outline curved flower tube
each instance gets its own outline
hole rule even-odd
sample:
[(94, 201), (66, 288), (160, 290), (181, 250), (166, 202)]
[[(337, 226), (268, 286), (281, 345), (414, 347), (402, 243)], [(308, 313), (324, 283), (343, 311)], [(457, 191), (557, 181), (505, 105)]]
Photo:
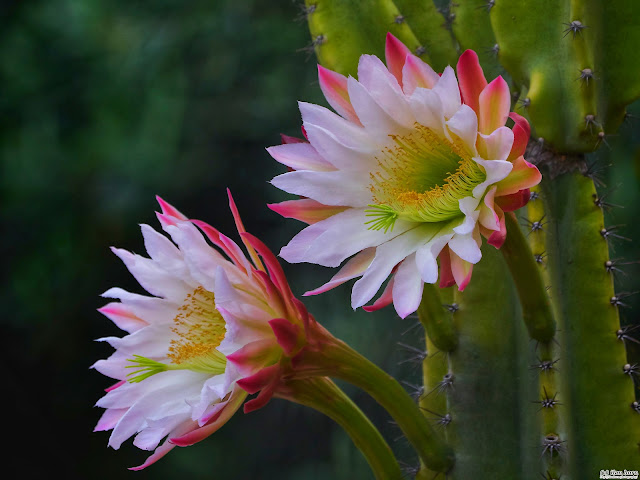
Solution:
[[(186, 446), (197, 442), (217, 431), (240, 407), (249, 393), (261, 393), (244, 404), (245, 413), (259, 408), (269, 401), (276, 390), (289, 356), (295, 354), (306, 344), (307, 334), (314, 329), (321, 329), (309, 315), (301, 302), (294, 298), (275, 256), (256, 238), (245, 231), (230, 193), (230, 205), (241, 237), (248, 253), (248, 258), (235, 242), (203, 222), (189, 219), (158, 197), (162, 212), (157, 214), (162, 227), (174, 242), (147, 225), (141, 227), (149, 259), (121, 249), (112, 249), (150, 296), (138, 295), (119, 288), (111, 288), (102, 296), (118, 300), (98, 309), (128, 335), (102, 338), (117, 350), (109, 358), (95, 363), (93, 368), (117, 381), (96, 404), (106, 410), (96, 426), (96, 431), (112, 430), (108, 445), (116, 449), (130, 437), (135, 436), (134, 445), (142, 449), (156, 451), (137, 470), (152, 464), (177, 445)], [(212, 248), (205, 237), (218, 248)]]
[[(310, 224), (281, 249), (280, 256), (292, 263), (307, 262), (335, 268), (349, 259), (329, 282), (305, 295), (319, 294), (359, 276), (352, 290), (352, 308), (363, 306), (373, 298), (386, 280), (391, 277), (380, 297), (364, 310), (372, 311), (393, 303), (401, 318), (414, 312), (420, 303), (424, 282), (450, 286), (456, 284), (462, 291), (470, 280), (473, 265), (481, 260), (481, 236), (498, 249), (506, 238), (505, 214), (528, 203), (529, 188), (539, 183), (542, 175), (523, 156), (530, 132), (527, 120), (510, 111), (510, 92), (502, 76), (488, 83), (473, 50), (464, 51), (457, 64), (458, 79), (450, 66), (440, 76), (389, 33), (386, 46), (387, 67), (376, 56), (362, 55), (358, 68), (358, 79), (348, 78), (319, 66), (319, 83), (326, 98), (337, 114), (321, 106), (300, 102), (305, 142), (289, 142), (267, 149), (272, 157), (292, 170), (271, 180), (281, 190), (305, 197), (269, 206), (278, 213)], [(505, 126), (509, 117), (514, 123), (512, 128)]]

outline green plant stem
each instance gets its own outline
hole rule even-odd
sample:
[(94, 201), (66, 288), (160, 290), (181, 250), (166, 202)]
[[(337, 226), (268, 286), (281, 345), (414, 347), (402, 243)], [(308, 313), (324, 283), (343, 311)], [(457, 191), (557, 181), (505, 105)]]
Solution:
[(452, 449), (447, 445), (442, 437), (435, 432), (412, 398), (395, 379), (341, 341), (328, 335), (321, 348), (304, 350), (295, 360), (297, 376), (303, 378), (311, 375), (336, 377), (351, 383), (369, 393), (393, 418), (416, 450), (424, 464), (430, 469), (437, 472), (448, 472), (454, 464), (454, 455)]
[(448, 352), (455, 350), (458, 344), (458, 336), (452, 322), (451, 315), (445, 308), (439, 292), (439, 288), (431, 284), (425, 284), (423, 291), (422, 300), (418, 309), (418, 316), (428, 336), (436, 347), (441, 351)]
[(403, 476), (400, 467), (389, 446), (376, 428), (367, 417), (339, 387), (326, 377), (312, 377), (307, 379), (289, 381), (284, 388), (281, 388), (276, 396), (303, 405), (310, 407), (326, 415), (340, 425), (350, 437), (356, 446), (363, 454), (367, 460), (377, 480), (399, 480)]
[(509, 213), (505, 215), (508, 234), (505, 242), (501, 249), (516, 286), (522, 307), (523, 319), (531, 338), (543, 343), (551, 341), (555, 334), (556, 326), (550, 303), (542, 278), (535, 262), (533, 254), (514, 216)]

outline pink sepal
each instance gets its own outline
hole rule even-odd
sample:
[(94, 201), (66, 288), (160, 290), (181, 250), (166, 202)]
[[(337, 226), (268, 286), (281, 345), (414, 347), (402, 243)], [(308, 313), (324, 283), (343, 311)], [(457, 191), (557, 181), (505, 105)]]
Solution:
[(522, 155), (513, 161), (513, 169), (507, 177), (500, 181), (496, 184), (497, 190), (496, 197), (500, 197), (516, 193), (524, 189), (530, 188), (540, 183), (542, 176), (536, 166), (526, 161)]
[(262, 271), (253, 271), (254, 274), (262, 284), (265, 295), (269, 300), (269, 303), (273, 310), (285, 313), (286, 311), (286, 306), (283, 298), (281, 292), (277, 288), (267, 273)]
[(392, 303), (392, 291), (395, 278), (396, 277), (392, 277), (389, 281), (383, 292), (377, 300), (372, 304), (363, 306), (363, 310), (367, 312), (371, 312), (379, 310), (387, 306)]
[(200, 441), (214, 433), (225, 424), (233, 416), (247, 396), (246, 392), (239, 388), (235, 388), (222, 411), (208, 423), (202, 427), (198, 427), (196, 422), (191, 422), (195, 424), (195, 428), (182, 434), (175, 433), (169, 437), (169, 442), (173, 445), (184, 447), (192, 445)]
[(246, 414), (259, 409), (265, 406), (270, 400), (273, 396), (277, 382), (274, 381), (261, 390), (258, 396), (245, 403), (243, 410), (245, 414)]
[(479, 132), (488, 135), (500, 127), (504, 126), (509, 115), (510, 107), (510, 94), (508, 85), (501, 75), (499, 76), (484, 88), (479, 97)]
[(253, 375), (241, 379), (236, 382), (238, 386), (248, 393), (253, 394), (261, 390), (273, 381), (279, 373), (280, 368), (279, 363), (263, 368)]
[(470, 263), (462, 259), (457, 255), (454, 252), (450, 251), (451, 265), (451, 270), (459, 291), (463, 291), (468, 284), (472, 276), (473, 264)]
[(174, 207), (165, 201), (159, 196), (156, 196), (156, 200), (157, 200), (161, 208), (163, 214), (172, 217), (176, 218), (183, 221), (187, 221), (189, 219)]
[(238, 232), (241, 236), (243, 242), (247, 250), (257, 269), (264, 270), (264, 268), (256, 252), (250, 242), (245, 241), (247, 240), (241, 235), (246, 232), (245, 228), (243, 224), (236, 205), (229, 188), (227, 188), (227, 192), (230, 210), (231, 210), (235, 223)]
[[(157, 447), (152, 455), (148, 457), (142, 465), (129, 468), (129, 470), (136, 471), (142, 470), (156, 462), (163, 457), (176, 446), (169, 437), (161, 446)], [(184, 435), (198, 428), (198, 426), (196, 422), (189, 420), (175, 428), (174, 431), (169, 434), (171, 435)]]
[(277, 351), (276, 342), (271, 338), (267, 338), (248, 343), (238, 350), (226, 357), (228, 361), (232, 362), (238, 369), (242, 375), (251, 375), (266, 364), (277, 358)]
[(298, 347), (300, 335), (300, 326), (294, 324), (284, 318), (275, 318), (268, 322), (272, 329), (280, 346), (287, 355), (291, 355)]
[(411, 51), (403, 43), (390, 33), (387, 33), (386, 39), (385, 50), (386, 63), (389, 71), (392, 73), (397, 80), (399, 85), (402, 87), (403, 83), (403, 74), (402, 76), (403, 69), (407, 56), (411, 54)]
[(450, 253), (448, 246), (442, 249), (438, 257), (440, 262), (439, 263), (440, 267), (439, 274), (440, 278), (439, 287), (442, 288), (452, 287), (456, 283), (452, 273)]
[(284, 201), (276, 204), (267, 204), (268, 208), (286, 218), (292, 218), (309, 224), (313, 224), (330, 217), (347, 209), (349, 207), (332, 206), (328, 206), (311, 199), (303, 198), (305, 199)]
[(519, 191), (513, 194), (503, 196), (496, 198), (496, 203), (501, 207), (503, 211), (508, 211), (506, 212), (514, 211), (525, 206), (528, 202), (530, 198), (530, 189), (526, 188)]
[(528, 121), (524, 117), (512, 111), (509, 116), (515, 123), (512, 129), (514, 136), (514, 140), (508, 160), (512, 161), (525, 153), (526, 147), (530, 137), (530, 126)]
[(224, 242), (222, 242), (220, 238), (222, 234), (216, 229), (210, 225), (202, 221), (198, 220), (191, 220), (191, 222), (202, 230), (202, 231), (213, 244), (217, 246), (226, 254), (229, 259), (233, 259), (234, 257), (233, 253), (228, 249)]
[(328, 102), (337, 113), (346, 119), (361, 126), (360, 121), (350, 101), (347, 86), (347, 79), (345, 76), (330, 70), (318, 64), (318, 76), (321, 89)]
[(487, 85), (487, 82), (479, 62), (477, 54), (472, 50), (466, 50), (460, 57), (457, 64), (457, 69), (458, 79), (463, 100), (463, 102), (473, 109), (479, 115), (479, 96)]
[(284, 134), (280, 134), (282, 144), (306, 143), (308, 143), (306, 140), (291, 136), (286, 135)]

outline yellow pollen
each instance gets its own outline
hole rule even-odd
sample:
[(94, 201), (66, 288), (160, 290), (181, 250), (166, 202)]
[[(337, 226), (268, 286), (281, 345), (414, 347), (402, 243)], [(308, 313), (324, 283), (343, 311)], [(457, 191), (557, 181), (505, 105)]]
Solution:
[(225, 322), (221, 315), (215, 308), (214, 294), (200, 286), (187, 296), (183, 305), (179, 308), (178, 313), (174, 319), (174, 325), (171, 329), (179, 338), (170, 341), (168, 356), (174, 364), (189, 362), (196, 358), (211, 355), (217, 355), (216, 349), (222, 341), (226, 333)]
[(379, 218), (373, 228), (388, 224), (382, 215), (392, 215), (414, 221), (427, 222), (437, 222), (447, 220), (461, 214), (459, 207), (459, 200), (472, 194), (473, 188), (484, 180), (486, 176), (484, 172), (472, 158), (472, 154), (458, 137), (454, 136), (454, 140), (450, 141), (424, 126), (416, 123), (412, 132), (404, 135), (389, 135), (395, 145), (385, 148), (377, 157), (379, 170), (371, 174), (370, 188), (375, 203), (370, 214)]

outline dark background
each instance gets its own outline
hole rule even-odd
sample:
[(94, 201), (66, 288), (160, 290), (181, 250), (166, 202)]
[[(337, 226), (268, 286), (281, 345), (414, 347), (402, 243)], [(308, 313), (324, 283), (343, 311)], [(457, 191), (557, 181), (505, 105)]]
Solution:
[[(270, 158), (263, 148), (279, 143), (279, 133), (299, 136), (298, 99), (323, 104), (316, 77), (315, 57), (307, 51), (310, 41), (299, 3), (291, 0), (92, 0), (28, 1), (1, 2), (0, 56), (1, 154), (0, 192), (2, 285), (0, 289), (4, 412), (4, 435), (11, 445), (3, 454), (3, 473), (22, 478), (44, 478), (55, 473), (71, 479), (135, 478), (298, 479), (370, 479), (369, 469), (346, 435), (329, 420), (308, 409), (276, 400), (254, 414), (237, 414), (223, 429), (197, 446), (176, 449), (157, 464), (140, 473), (125, 470), (142, 462), (147, 454), (126, 443), (118, 452), (106, 447), (108, 432), (91, 433), (102, 411), (92, 406), (112, 382), (88, 367), (111, 353), (111, 347), (92, 340), (121, 333), (95, 310), (106, 302), (98, 295), (114, 285), (141, 292), (120, 261), (107, 248), (112, 245), (144, 254), (138, 223), (155, 225), (156, 193), (190, 216), (205, 220), (231, 235), (235, 229), (227, 207), (225, 187), (232, 189), (246, 226), (276, 252), (303, 226), (294, 220), (283, 220), (264, 205), (288, 198), (267, 182), (285, 169)], [(349, 288), (344, 286), (333, 293), (305, 300), (311, 312), (333, 332), (402, 380), (419, 382), (419, 368), (396, 342), (421, 346), (418, 330), (401, 335), (415, 320), (399, 320), (391, 307), (373, 315), (349, 309)], [(611, 136), (593, 159), (604, 167), (601, 175), (609, 201), (626, 207), (609, 211), (610, 224), (624, 224), (620, 234), (629, 237), (640, 235), (640, 119), (630, 118), (617, 136)], [(384, 413), (362, 393), (346, 388), (384, 433), (404, 461), (415, 464), (412, 454)], [(297, 295), (324, 282), (335, 272), (311, 265), (283, 265)], [(619, 290), (630, 292), (640, 288), (638, 266), (630, 265), (618, 278)], [(637, 250), (629, 241), (617, 240), (612, 257), (633, 260)], [(625, 322), (634, 320), (630, 310), (622, 314)], [(627, 303), (638, 305), (638, 298), (631, 296)]]

